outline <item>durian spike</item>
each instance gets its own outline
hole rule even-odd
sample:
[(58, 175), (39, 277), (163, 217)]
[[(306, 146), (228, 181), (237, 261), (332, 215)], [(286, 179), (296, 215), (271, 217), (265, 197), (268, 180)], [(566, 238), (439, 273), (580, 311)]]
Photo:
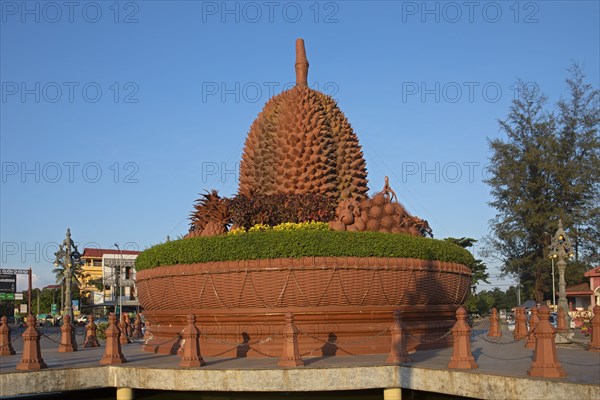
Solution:
[(296, 85), (307, 86), (307, 79), (309, 64), (306, 55), (304, 43), (304, 40), (300, 38), (296, 40), (296, 61), (295, 65), (296, 77)]

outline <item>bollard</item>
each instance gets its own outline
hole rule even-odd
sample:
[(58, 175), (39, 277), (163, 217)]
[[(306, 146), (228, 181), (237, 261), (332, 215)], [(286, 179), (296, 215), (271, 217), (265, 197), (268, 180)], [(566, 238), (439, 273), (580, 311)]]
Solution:
[(132, 325), (130, 317), (128, 313), (124, 314), (125, 318), (126, 326), (127, 337), (130, 338), (131, 338), (133, 333), (132, 330)]
[(394, 321), (391, 328), (391, 347), (390, 354), (386, 361), (390, 363), (398, 364), (410, 362), (411, 360), (407, 350), (406, 341), (406, 332), (405, 327), (401, 319), (401, 315), (400, 311), (394, 311), (393, 317)]
[(16, 366), (16, 370), (38, 370), (48, 368), (41, 355), (40, 342), (40, 336), (39, 332), (36, 328), (36, 320), (33, 315), (29, 315), (27, 319), (27, 327), (22, 336), (23, 344), (23, 352), (21, 360)]
[(527, 372), (528, 375), (533, 377), (556, 378), (566, 376), (566, 372), (562, 368), (560, 364), (557, 360), (556, 344), (554, 338), (556, 332), (549, 322), (549, 308), (543, 304), (538, 311), (540, 321), (536, 329), (536, 340), (533, 361), (530, 368)]
[(11, 338), (11, 330), (8, 324), (6, 316), (2, 316), (0, 322), (1, 320), (0, 331), (0, 356), (12, 355), (16, 354), (16, 353), (12, 345)]
[(57, 352), (72, 352), (77, 351), (74, 329), (71, 323), (71, 319), (70, 315), (65, 315), (61, 329), (61, 335), (59, 347)]
[(126, 314), (122, 314), (124, 315), (121, 315), (121, 319), (119, 325), (120, 334), (119, 339), (121, 345), (130, 343), (130, 341), (128, 337), (129, 335), (129, 324), (127, 323)]
[(594, 316), (591, 321), (592, 329), (591, 339), (589, 345), (589, 351), (595, 351), (600, 352), (600, 305), (596, 305), (593, 309)]
[(532, 308), (531, 311), (532, 314), (529, 323), (530, 327), (529, 331), (529, 335), (525, 343), (525, 347), (529, 349), (535, 349), (536, 337), (536, 335), (535, 330), (540, 321), (538, 314), (538, 309), (536, 308)]
[(488, 333), (488, 337), (501, 337), (502, 335), (498, 316), (496, 308), (492, 308), (491, 312), (490, 321), (490, 327)]
[(206, 364), (201, 355), (199, 341), (199, 332), (195, 325), (196, 319), (195, 315), (189, 314), (187, 317), (187, 325), (183, 334), (182, 333), (183, 345), (183, 350), (180, 364), (179, 365), (183, 367), (200, 367), (206, 365)]
[(124, 356), (121, 349), (121, 344), (119, 339), (120, 335), (120, 331), (116, 321), (116, 317), (114, 313), (109, 314), (109, 325), (105, 332), (106, 340), (105, 351), (103, 357), (99, 360), (100, 364), (119, 364), (126, 363), (127, 361)]
[(86, 326), (86, 337), (83, 346), (85, 348), (100, 347), (96, 334), (96, 330), (97, 328), (94, 319), (93, 315), (90, 314), (88, 318), (88, 323)]
[(278, 366), (283, 367), (288, 367), (303, 366), (304, 364), (299, 353), (298, 338), (297, 339), (298, 331), (294, 324), (294, 318), (293, 313), (289, 312), (285, 314), (285, 325), (282, 332), (283, 340), (283, 345), (282, 354)]
[(139, 313), (138, 313), (135, 320), (134, 325), (134, 330), (132, 336), (134, 338), (139, 339), (143, 338), (141, 317)]
[(517, 308), (515, 311), (516, 316), (515, 317), (515, 321), (514, 340), (520, 340), (526, 337), (528, 332), (527, 333), (526, 318), (525, 309), (521, 308)]
[(557, 332), (560, 333), (567, 333), (568, 329), (566, 319), (566, 315), (563, 308), (562, 307), (558, 307), (557, 324)]
[(453, 354), (447, 368), (458, 369), (471, 369), (478, 368), (478, 366), (474, 359), (471, 352), (470, 339), (470, 335), (471, 329), (467, 322), (466, 323), (467, 314), (466, 310), (461, 305), (456, 312), (457, 321), (452, 329), (453, 339)]

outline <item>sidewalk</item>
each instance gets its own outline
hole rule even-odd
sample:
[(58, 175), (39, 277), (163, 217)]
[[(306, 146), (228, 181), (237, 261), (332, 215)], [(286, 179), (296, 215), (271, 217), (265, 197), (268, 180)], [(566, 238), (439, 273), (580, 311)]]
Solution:
[[(0, 396), (30, 393), (32, 385), (38, 392), (56, 390), (70, 390), (111, 386), (171, 390), (260, 391), (292, 391), (347, 390), (398, 387), (483, 398), (514, 398), (527, 391), (529, 399), (542, 398), (600, 398), (600, 352), (589, 352), (576, 343), (557, 348), (558, 359), (567, 373), (566, 377), (558, 379), (541, 379), (528, 377), (527, 372), (531, 364), (533, 351), (525, 348), (523, 341), (514, 343), (511, 334), (492, 341), (478, 331), (471, 343), (472, 352), (480, 368), (472, 370), (450, 370), (446, 368), (453, 348), (419, 351), (412, 354), (412, 362), (397, 367), (386, 363), (387, 355), (371, 355), (304, 358), (306, 366), (290, 369), (277, 368), (278, 358), (232, 358), (204, 357), (208, 365), (201, 368), (182, 368), (178, 366), (180, 359), (174, 355), (160, 355), (143, 352), (141, 342), (123, 345), (123, 352), (128, 362), (120, 366), (101, 366), (98, 362), (103, 354), (104, 348), (83, 349), (73, 353), (57, 353), (58, 345), (48, 338), (42, 339), (42, 355), (49, 368), (38, 372), (16, 372), (15, 367), (20, 360), (22, 341), (18, 339), (14, 345), (17, 355), (0, 357)], [(56, 386), (53, 381), (60, 381), (62, 385)], [(25, 382), (39, 382), (34, 385)], [(77, 336), (78, 343), (83, 337)]]

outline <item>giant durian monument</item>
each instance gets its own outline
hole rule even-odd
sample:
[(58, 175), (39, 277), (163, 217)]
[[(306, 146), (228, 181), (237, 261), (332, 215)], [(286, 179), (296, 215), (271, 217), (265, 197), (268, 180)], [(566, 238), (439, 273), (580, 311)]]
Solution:
[(433, 239), (427, 222), (408, 213), (399, 202), (386, 177), (381, 192), (368, 196), (366, 163), (356, 134), (334, 99), (308, 86), (308, 65), (303, 39), (296, 41), (296, 86), (270, 98), (250, 128), (243, 151), (237, 196), (223, 198), (214, 190), (204, 193), (194, 205), (189, 233), (182, 239), (157, 245), (144, 251), (136, 260), (138, 296), (147, 321), (145, 350), (167, 354), (178, 350), (188, 314), (195, 313), (203, 356), (280, 357), (287, 316), (292, 313), (297, 331), (299, 351), (302, 356), (321, 356), (386, 353), (390, 351), (390, 329), (395, 311), (399, 312), (408, 332), (408, 349), (448, 346), (451, 339), (446, 333), (453, 324), (457, 307), (464, 302), (470, 286), (472, 257), (469, 252), (447, 241)]

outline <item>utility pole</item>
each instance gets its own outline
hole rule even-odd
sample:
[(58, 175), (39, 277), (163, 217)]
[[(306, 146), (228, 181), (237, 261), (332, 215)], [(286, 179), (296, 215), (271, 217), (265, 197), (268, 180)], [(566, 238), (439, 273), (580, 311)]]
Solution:
[(517, 287), (517, 306), (520, 306), (521, 304), (521, 292), (520, 273), (520, 266), (518, 269), (517, 280), (518, 278)]

